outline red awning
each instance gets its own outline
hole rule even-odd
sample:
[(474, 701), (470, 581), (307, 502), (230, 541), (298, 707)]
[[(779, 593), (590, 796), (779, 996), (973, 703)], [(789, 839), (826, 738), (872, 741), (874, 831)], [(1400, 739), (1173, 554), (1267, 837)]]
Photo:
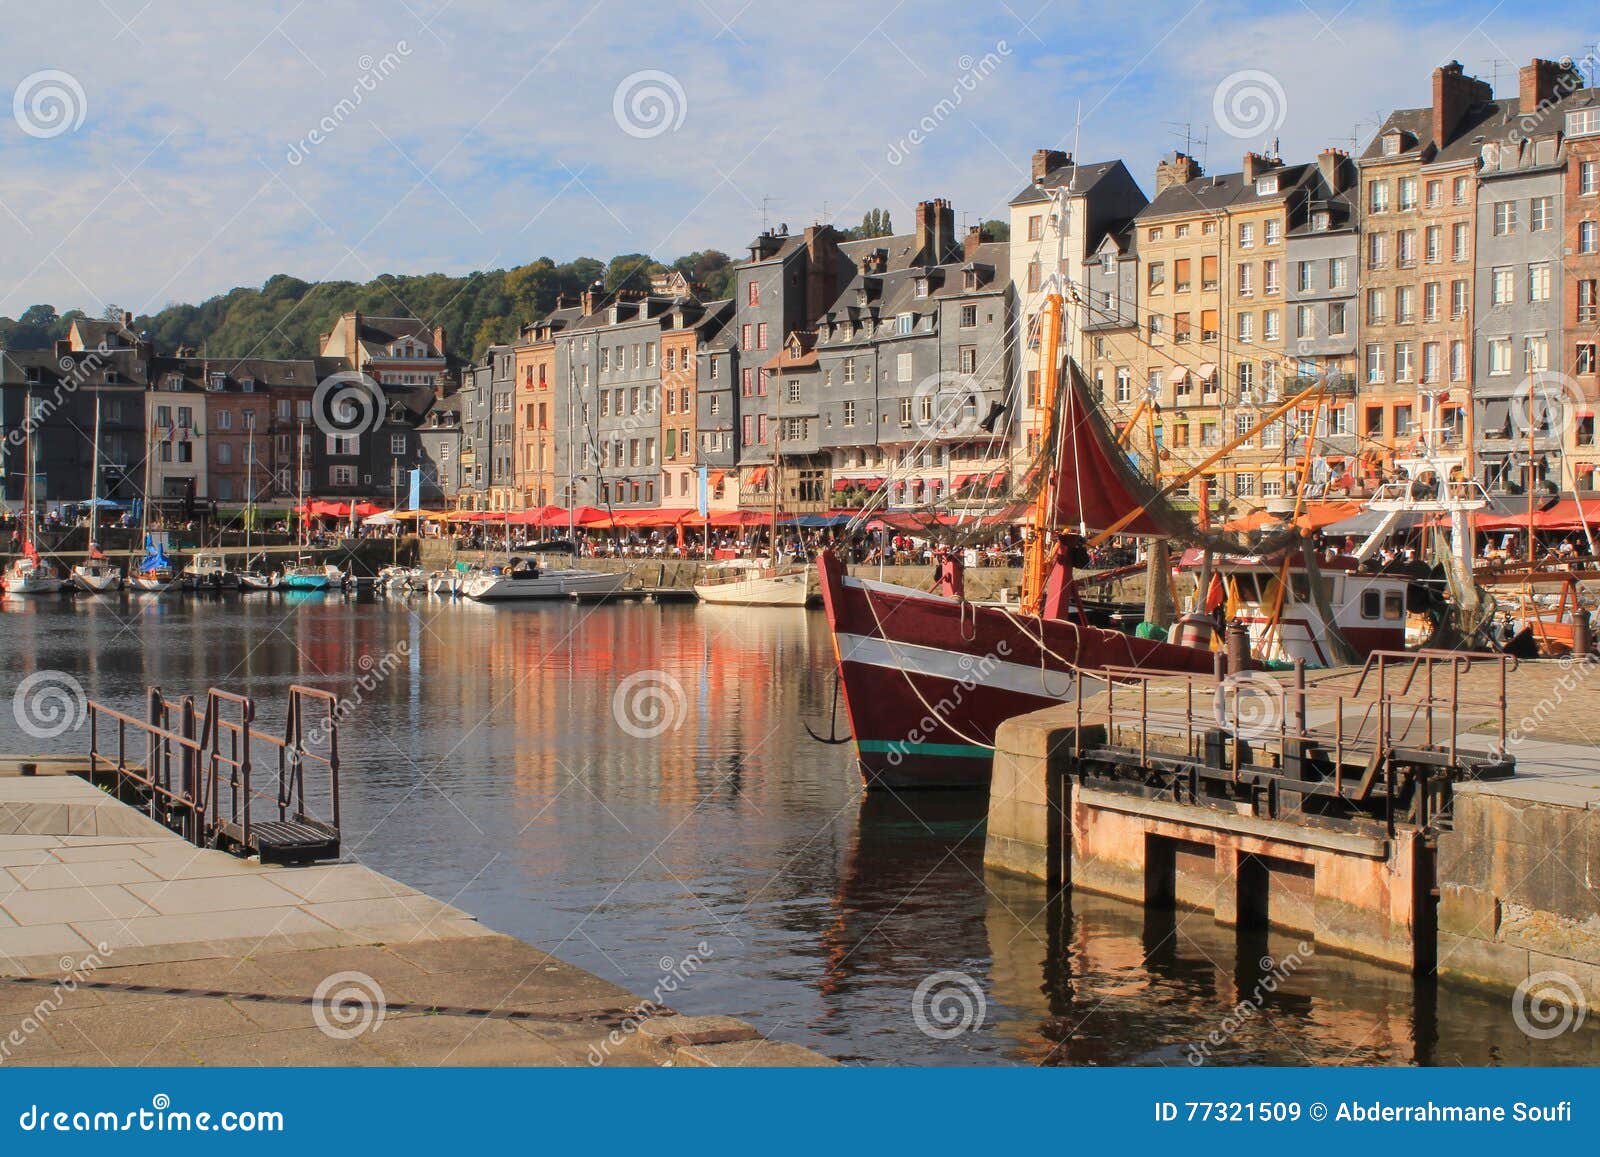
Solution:
[(852, 480), (844, 478), (834, 478), (833, 489), (836, 492), (843, 491), (849, 488)]
[(768, 472), (768, 468), (764, 466), (753, 468), (748, 478), (748, 484), (752, 486), (760, 486), (765, 482)]

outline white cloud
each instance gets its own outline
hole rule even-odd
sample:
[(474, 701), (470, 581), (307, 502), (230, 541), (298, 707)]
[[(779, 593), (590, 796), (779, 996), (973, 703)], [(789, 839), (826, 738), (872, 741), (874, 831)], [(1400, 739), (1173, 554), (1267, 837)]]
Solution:
[[(66, 68), (83, 81), (89, 112), (79, 131), (37, 141), (0, 119), (0, 248), (11, 260), (0, 312), (14, 315), (37, 300), (95, 309), (108, 300), (145, 308), (207, 296), (284, 271), (308, 279), (471, 268), (644, 249), (665, 257), (708, 246), (736, 252), (757, 231), (765, 198), (772, 218), (798, 229), (823, 211), (846, 223), (886, 204), (904, 228), (914, 200), (945, 195), (973, 220), (998, 213), (1023, 180), (1034, 147), (1072, 147), (1080, 105), (1085, 158), (1125, 157), (1141, 182), (1175, 141), (1169, 122), (1209, 123), (1214, 85), (1236, 68), (1266, 68), (1281, 80), (1290, 107), (1281, 131), (1286, 156), (1308, 155), (1394, 104), (1425, 104), (1432, 64), (1454, 54), (1476, 69), (1483, 58), (1569, 51), (1584, 39), (1545, 12), (1538, 21), (1503, 10), (1475, 32), (1476, 15), (1445, 19), (1361, 4), (1336, 19), (1329, 34), (1303, 6), (1256, 16), (1240, 5), (1044, 3), (972, 6), (944, 0), (814, 0), (802, 9), (765, 0), (694, 0), (677, 6), (443, 2), (191, 5), (108, 0), (127, 31), (98, 2), (13, 18), (0, 48), (0, 90), (39, 68)], [(613, 121), (613, 93), (621, 79), (644, 69), (672, 74), (688, 101), (681, 128), (645, 140)], [(1235, 168), (1242, 144), (1209, 127), (1212, 168)], [(999, 61), (952, 109), (939, 105), (987, 53)], [(386, 56), (398, 63), (352, 107), (339, 106)], [(915, 128), (926, 137), (894, 164), (886, 155)], [(324, 142), (304, 149), (309, 132), (331, 116)], [(62, 36), (62, 27), (95, 28), (95, 35)]]

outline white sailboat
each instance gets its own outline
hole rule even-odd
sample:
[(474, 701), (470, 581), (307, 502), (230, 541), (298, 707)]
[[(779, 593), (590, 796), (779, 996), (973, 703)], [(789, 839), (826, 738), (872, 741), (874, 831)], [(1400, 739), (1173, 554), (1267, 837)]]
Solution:
[(72, 567), (71, 581), (77, 589), (90, 594), (109, 593), (120, 589), (122, 582), (122, 570), (101, 556), (95, 539), (99, 514), (99, 459), (101, 435), (101, 395), (97, 389), (95, 396), (95, 412), (90, 493), (90, 535), (88, 560)]
[(620, 591), (626, 576), (572, 568), (543, 569), (535, 560), (511, 558), (506, 566), (470, 575), (461, 586), (461, 594), (478, 601), (558, 599), (574, 596), (599, 597), (614, 595)]
[(36, 469), (32, 438), (35, 413), (32, 394), (30, 389), (26, 396), (25, 451), (28, 473), (24, 486), (24, 498), (26, 525), (22, 555), (11, 562), (1, 582), (7, 595), (53, 594), (62, 591), (64, 583), (54, 566), (40, 557), (36, 548), (37, 518), (33, 492)]
[(755, 560), (728, 560), (705, 565), (707, 580), (693, 585), (700, 602), (715, 605), (756, 606), (804, 606), (821, 596), (814, 570), (808, 567), (773, 568)]
[(152, 541), (149, 530), (150, 492), (153, 452), (154, 426), (153, 419), (147, 435), (145, 450), (145, 476), (142, 497), (141, 530), (146, 552), (145, 558), (129, 574), (129, 584), (133, 589), (147, 593), (164, 593), (179, 588), (179, 576), (166, 555), (164, 546), (158, 547)]

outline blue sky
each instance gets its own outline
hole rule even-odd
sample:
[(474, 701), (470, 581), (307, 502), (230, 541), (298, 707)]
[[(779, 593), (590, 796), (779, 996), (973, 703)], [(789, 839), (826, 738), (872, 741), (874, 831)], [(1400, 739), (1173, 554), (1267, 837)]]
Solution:
[[(1464, 2), (1084, 3), (1079, 0), (813, 0), (803, 5), (748, 0), (682, 0), (669, 4), (313, 0), (195, 5), (171, 0), (73, 0), (48, 7), (11, 5), (0, 51), (0, 95), (12, 93), (12, 116), (0, 115), (0, 315), (40, 301), (97, 312), (110, 301), (143, 313), (287, 272), (310, 280), (503, 267), (531, 260), (640, 251), (666, 258), (707, 246), (738, 253), (766, 217), (797, 229), (822, 217), (853, 224), (868, 207), (887, 206), (903, 228), (917, 199), (947, 196), (967, 222), (1002, 213), (1037, 147), (1078, 147), (1083, 159), (1124, 158), (1148, 191), (1156, 157), (1181, 143), (1187, 123), (1210, 172), (1236, 169), (1243, 151), (1278, 136), (1290, 160), (1365, 140), (1388, 107), (1428, 103), (1431, 68), (1452, 57), (1513, 93), (1517, 66), (1534, 55), (1582, 57), (1600, 32), (1576, 5)], [(1218, 87), (1241, 98), (1218, 124)]]

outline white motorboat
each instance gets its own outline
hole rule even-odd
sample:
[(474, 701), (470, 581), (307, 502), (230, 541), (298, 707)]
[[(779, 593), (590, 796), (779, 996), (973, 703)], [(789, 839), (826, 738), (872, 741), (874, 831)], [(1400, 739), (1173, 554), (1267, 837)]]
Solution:
[(267, 573), (253, 570), (247, 570), (237, 573), (241, 591), (274, 591), (280, 588), (282, 581), (282, 575), (278, 572)]
[(701, 602), (715, 605), (804, 607), (818, 598), (820, 591), (814, 571), (811, 567), (772, 568), (755, 561), (743, 560), (730, 560), (725, 562), (709, 564), (710, 581), (695, 584), (694, 590)]
[(427, 578), (426, 573), (421, 568), (392, 565), (381, 569), (377, 577), (377, 586), (387, 594), (396, 597), (403, 597), (424, 588)]
[(545, 569), (530, 561), (511, 559), (508, 566), (472, 574), (462, 583), (461, 594), (479, 601), (546, 600), (578, 596), (594, 598), (613, 595), (621, 590), (626, 575), (567, 568)]
[(6, 570), (3, 580), (4, 592), (11, 595), (55, 594), (62, 591), (65, 583), (53, 565), (41, 559), (35, 554), (29, 553), (15, 559)]
[(445, 598), (459, 597), (462, 593), (462, 589), (468, 577), (466, 572), (453, 569), (448, 571), (431, 573), (426, 578), (426, 588), (429, 594)]
[(181, 580), (185, 589), (210, 591), (239, 588), (238, 575), (228, 570), (221, 556), (199, 551), (182, 571)]
[(123, 579), (121, 569), (110, 563), (102, 560), (92, 560), (85, 563), (73, 566), (71, 574), (71, 581), (76, 588), (84, 592), (93, 594), (114, 592), (120, 589)]

